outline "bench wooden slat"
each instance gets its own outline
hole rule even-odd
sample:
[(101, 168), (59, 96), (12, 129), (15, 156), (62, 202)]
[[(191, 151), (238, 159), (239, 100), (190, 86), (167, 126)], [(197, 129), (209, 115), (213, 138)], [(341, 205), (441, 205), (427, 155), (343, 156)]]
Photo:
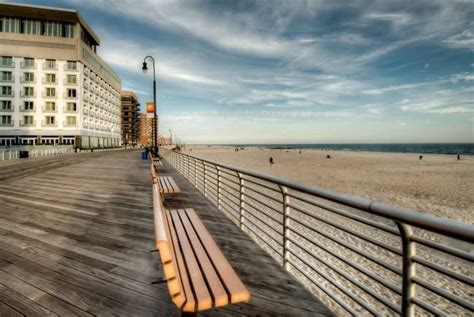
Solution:
[(229, 303), (229, 297), (216, 272), (200, 240), (187, 215), (187, 212), (180, 212), (179, 215), (183, 224), (187, 234), (192, 244), (193, 249), (198, 259), (211, 293), (214, 300), (214, 306), (217, 307), (223, 306)]
[(230, 295), (230, 302), (232, 303), (247, 302), (250, 298), (250, 294), (233, 269), (227, 261), (225, 257), (213, 239), (196, 213), (193, 209), (186, 209), (188, 216), (197, 232), (199, 233), (199, 237), (207, 252), (216, 270)]
[(178, 186), (172, 177), (170, 177), (169, 180), (168, 180), (171, 187), (174, 188), (175, 193), (176, 192), (180, 192), (180, 190)]
[[(173, 226), (172, 217), (167, 216), (167, 225), (169, 226), (174, 254), (174, 258), (177, 264), (178, 273), (179, 273), (182, 290), (179, 294), (184, 298), (181, 304), (176, 306), (185, 309), (188, 311), (194, 311), (196, 306), (196, 302), (193, 294), (185, 264), (179, 245), (177, 236), (175, 230)], [(165, 211), (169, 214), (169, 210)], [(182, 307), (183, 303), (186, 306)]]
[[(190, 279), (192, 283), (197, 303), (197, 310), (204, 310), (212, 308), (212, 298), (207, 288), (206, 283), (199, 266), (198, 261), (196, 258), (182, 223), (177, 212), (186, 212), (183, 210), (169, 210), (171, 217), (172, 217), (181, 250), (183, 259), (185, 259)], [(193, 310), (186, 310), (186, 303), (182, 310), (186, 311), (196, 311), (196, 307), (193, 307)]]

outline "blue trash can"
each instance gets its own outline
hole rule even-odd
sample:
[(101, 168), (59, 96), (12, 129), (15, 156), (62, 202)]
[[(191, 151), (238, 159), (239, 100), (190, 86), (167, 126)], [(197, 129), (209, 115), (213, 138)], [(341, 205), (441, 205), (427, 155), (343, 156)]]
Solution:
[(147, 156), (148, 150), (147, 152), (146, 150), (142, 152), (142, 160), (147, 160)]

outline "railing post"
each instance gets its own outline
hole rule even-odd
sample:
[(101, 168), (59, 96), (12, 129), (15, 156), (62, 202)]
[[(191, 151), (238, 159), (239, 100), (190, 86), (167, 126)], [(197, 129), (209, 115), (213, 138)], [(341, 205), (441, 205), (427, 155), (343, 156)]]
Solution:
[(197, 182), (197, 161), (194, 157), (193, 159), (194, 164), (194, 184), (196, 188), (198, 187)]
[(221, 207), (221, 174), (220, 169), (217, 165), (216, 167), (217, 173), (217, 204), (219, 210)]
[(203, 161), (203, 171), (204, 169), (203, 173), (204, 177), (203, 176), (204, 190), (204, 195), (207, 196), (206, 183), (206, 165)]
[(402, 316), (406, 317), (410, 317), (414, 316), (414, 306), (411, 299), (415, 296), (415, 286), (412, 282), (412, 278), (416, 275), (415, 269), (415, 265), (412, 260), (412, 258), (416, 253), (415, 244), (411, 241), (411, 237), (413, 233), (411, 226), (396, 221), (401, 236), (403, 256), (402, 257), (403, 271), (402, 282)]
[(242, 231), (243, 229), (243, 222), (244, 204), (244, 189), (245, 191), (244, 184), (245, 186), (244, 179), (241, 173), (237, 172), (237, 175), (239, 179), (239, 226)]
[(282, 195), (282, 207), (283, 205), (282, 213), (283, 235), (282, 233), (283, 241), (283, 257), (282, 262), (283, 266), (287, 271), (288, 269), (288, 239), (287, 241), (288, 233), (288, 226), (289, 218), (288, 220), (290, 198), (288, 194), (288, 190), (287, 187), (279, 185)]

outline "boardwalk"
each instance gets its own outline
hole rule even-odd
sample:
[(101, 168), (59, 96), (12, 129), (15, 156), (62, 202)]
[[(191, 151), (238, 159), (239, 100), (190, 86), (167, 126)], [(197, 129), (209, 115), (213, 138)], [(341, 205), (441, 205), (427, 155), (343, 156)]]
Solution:
[[(151, 186), (147, 162), (139, 160), (139, 151), (114, 151), (25, 160), (0, 162), (0, 316), (43, 315), (97, 315), (176, 316), (180, 313), (171, 302), (165, 284), (150, 285), (162, 277), (159, 255), (148, 252), (153, 245)], [(279, 265), (226, 218), (169, 165), (165, 164), (159, 174), (172, 176), (183, 191), (167, 200), (165, 205), (181, 208), (193, 206), (253, 296), (250, 303), (230, 306), (224, 309), (207, 311), (201, 315), (269, 315), (314, 316), (331, 315), (330, 311), (284, 271)]]

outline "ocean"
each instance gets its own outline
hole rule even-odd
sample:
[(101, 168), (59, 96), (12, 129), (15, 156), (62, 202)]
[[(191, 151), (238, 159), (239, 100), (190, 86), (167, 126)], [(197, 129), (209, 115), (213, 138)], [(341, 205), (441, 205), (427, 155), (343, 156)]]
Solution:
[(433, 143), (402, 143), (398, 144), (219, 144), (223, 146), (244, 147), (253, 147), (277, 149), (316, 149), (320, 150), (351, 151), (386, 152), (403, 153), (437, 154), (449, 154), (474, 155), (474, 143), (441, 143), (437, 144)]

